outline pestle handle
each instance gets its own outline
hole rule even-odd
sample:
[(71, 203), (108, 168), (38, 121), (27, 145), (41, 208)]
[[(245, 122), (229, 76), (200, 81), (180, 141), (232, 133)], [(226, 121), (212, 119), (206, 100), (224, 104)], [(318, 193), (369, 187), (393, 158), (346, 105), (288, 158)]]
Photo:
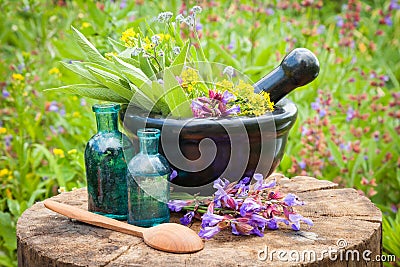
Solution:
[(319, 62), (317, 58), (312, 52), (305, 48), (297, 48), (292, 51), (282, 60), (281, 64), (268, 74), (254, 84), (255, 92), (258, 93), (264, 91), (270, 94), (270, 98), (272, 102), (276, 103), (296, 88), (307, 84), (314, 80), (318, 76), (320, 67), (319, 66)]

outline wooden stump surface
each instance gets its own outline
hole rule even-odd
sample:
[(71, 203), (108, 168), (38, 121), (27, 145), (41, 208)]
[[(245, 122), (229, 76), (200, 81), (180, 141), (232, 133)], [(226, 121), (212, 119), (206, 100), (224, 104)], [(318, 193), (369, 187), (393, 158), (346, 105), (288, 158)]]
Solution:
[[(300, 232), (294, 231), (282, 224), (279, 230), (265, 230), (265, 237), (231, 235), (230, 231), (223, 231), (210, 240), (205, 241), (205, 250), (191, 254), (175, 254), (158, 251), (148, 247), (140, 238), (88, 225), (68, 219), (45, 208), (42, 202), (37, 203), (23, 213), (17, 224), (18, 258), (18, 266), (165, 266), (333, 266), (380, 266), (379, 262), (363, 260), (362, 253), (366, 250), (371, 250), (366, 256), (372, 260), (381, 253), (382, 245), (381, 234), (381, 212), (366, 198), (353, 189), (338, 189), (337, 184), (300, 175), (289, 180), (278, 173), (271, 176), (276, 178), (281, 192), (286, 193), (293, 192), (306, 202), (306, 206), (294, 207), (298, 213), (313, 220), (314, 226), (308, 229), (304, 223)], [(52, 198), (53, 200), (87, 209), (87, 189), (79, 189), (71, 192), (63, 193)], [(310, 262), (306, 251), (314, 251), (317, 258)], [(177, 222), (182, 215), (171, 213), (171, 221)], [(360, 260), (356, 261), (356, 253), (353, 261), (351, 253), (355, 250), (359, 251)], [(197, 232), (201, 229), (198, 221), (191, 227)], [(329, 250), (341, 249), (335, 254), (328, 254)], [(343, 241), (347, 244), (343, 250)], [(332, 260), (336, 254), (337, 260)]]

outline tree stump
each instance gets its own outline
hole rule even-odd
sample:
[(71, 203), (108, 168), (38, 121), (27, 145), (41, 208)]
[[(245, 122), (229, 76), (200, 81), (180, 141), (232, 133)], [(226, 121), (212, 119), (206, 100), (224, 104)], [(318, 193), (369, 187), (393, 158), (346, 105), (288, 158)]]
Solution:
[[(92, 226), (72, 220), (46, 209), (41, 202), (37, 203), (23, 213), (17, 224), (18, 258), (19, 266), (174, 266), (340, 266), (380, 266), (380, 262), (374, 261), (376, 256), (381, 254), (382, 247), (381, 230), (381, 213), (368, 198), (360, 195), (356, 190), (347, 188), (340, 189), (332, 182), (301, 176), (288, 179), (278, 174), (272, 174), (277, 180), (281, 193), (293, 192), (306, 202), (305, 206), (296, 207), (296, 211), (313, 220), (314, 226), (310, 229), (306, 229), (304, 223), (301, 231), (296, 232), (283, 225), (276, 231), (266, 230), (264, 237), (231, 235), (230, 231), (223, 231), (210, 240), (206, 241), (204, 250), (191, 254), (175, 254), (158, 251), (147, 246), (140, 238)], [(87, 209), (87, 189), (79, 189), (71, 192), (63, 193), (52, 198), (53, 200)], [(177, 222), (182, 215), (171, 213), (171, 221)], [(200, 228), (198, 221), (191, 227), (198, 232)]]

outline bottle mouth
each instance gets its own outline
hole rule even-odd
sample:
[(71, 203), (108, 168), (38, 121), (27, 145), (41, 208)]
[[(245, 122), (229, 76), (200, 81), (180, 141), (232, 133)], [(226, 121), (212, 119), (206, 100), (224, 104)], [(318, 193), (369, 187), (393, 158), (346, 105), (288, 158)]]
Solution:
[(96, 104), (92, 106), (92, 108), (93, 112), (98, 113), (114, 113), (119, 111), (120, 110), (120, 106), (119, 104), (111, 103), (106, 103), (102, 104)]
[(158, 138), (160, 135), (160, 130), (155, 128), (142, 128), (137, 131), (137, 136), (140, 138)]

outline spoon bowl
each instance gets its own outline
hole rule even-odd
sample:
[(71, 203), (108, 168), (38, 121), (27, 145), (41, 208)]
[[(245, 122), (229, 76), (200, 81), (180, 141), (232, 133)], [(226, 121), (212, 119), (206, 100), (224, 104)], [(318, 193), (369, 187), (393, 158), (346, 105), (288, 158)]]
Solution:
[(121, 232), (143, 238), (145, 243), (152, 248), (162, 251), (174, 253), (191, 253), (199, 251), (204, 248), (204, 243), (202, 240), (194, 231), (187, 227), (176, 223), (168, 223), (160, 224), (154, 227), (146, 228), (135, 226), (84, 210), (76, 207), (50, 200), (44, 200), (44, 206), (53, 211), (73, 219), (89, 224), (104, 228)]

